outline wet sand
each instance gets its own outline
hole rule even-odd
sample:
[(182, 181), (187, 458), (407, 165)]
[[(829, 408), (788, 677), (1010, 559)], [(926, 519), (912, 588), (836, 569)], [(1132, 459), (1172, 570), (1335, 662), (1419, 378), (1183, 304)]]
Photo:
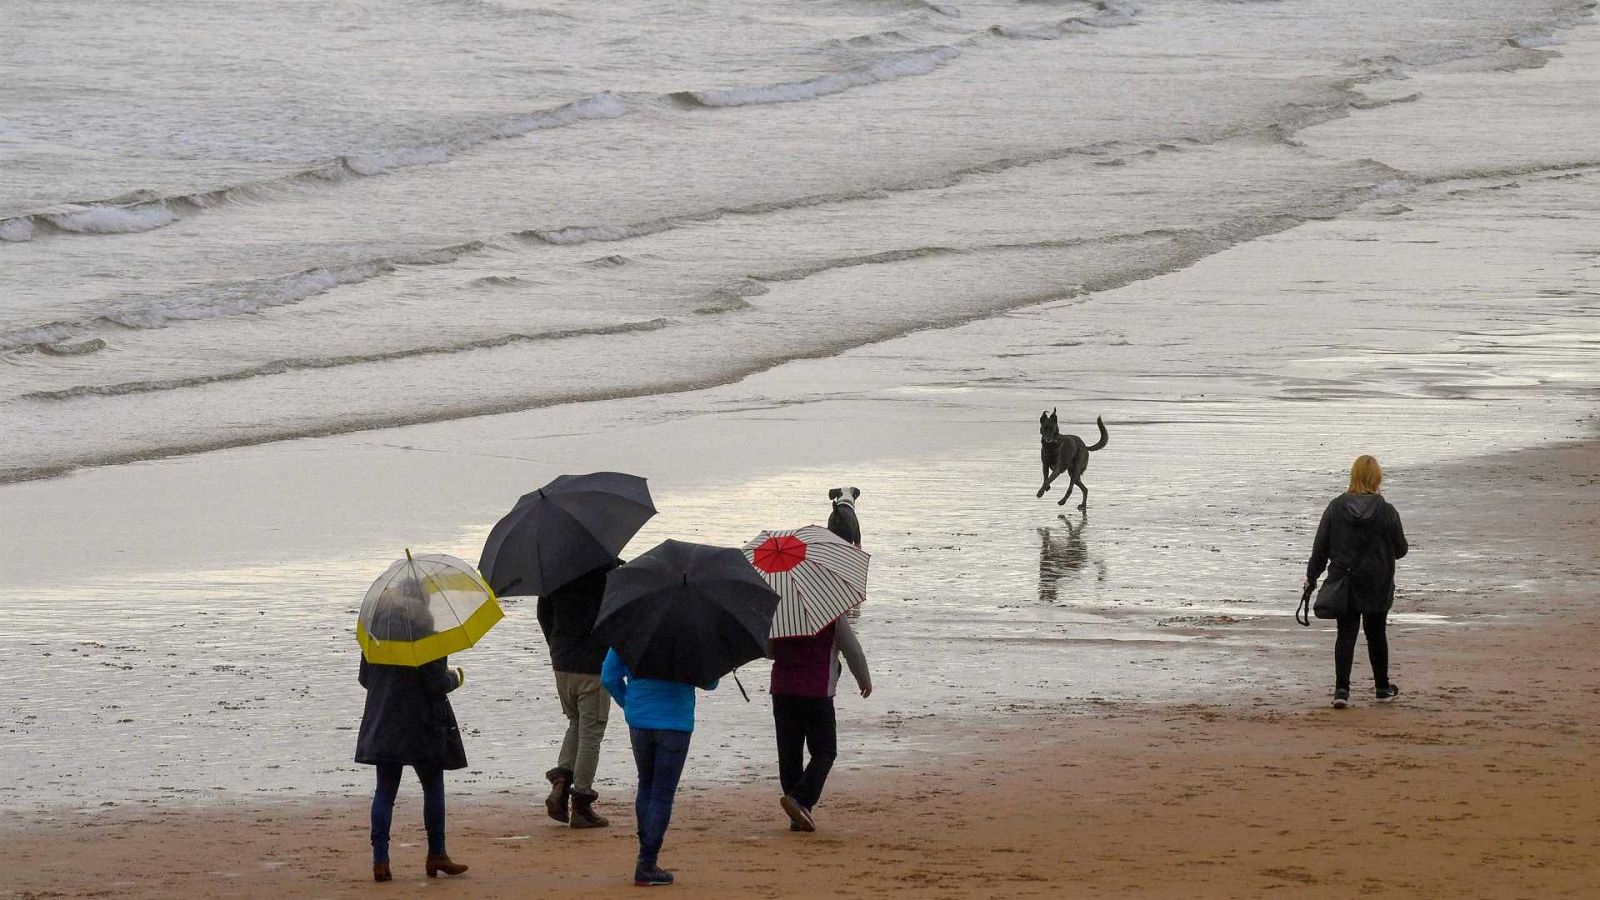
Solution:
[[(1471, 541), (1504, 562), (1504, 589), (1451, 598), (1456, 627), (1399, 624), (1390, 630), (1401, 699), (1377, 705), (1358, 687), (1354, 708), (1334, 712), (1314, 685), (1326, 682), (1331, 628), (1319, 622), (1303, 643), (1264, 640), (1263, 626), (1244, 625), (1236, 640), (1256, 646), (1253, 669), (1303, 680), (1301, 689), (1279, 690), (1272, 679), (1195, 673), (1208, 689), (1205, 701), (1062, 700), (1010, 705), (976, 719), (934, 713), (900, 723), (908, 738), (940, 742), (940, 749), (880, 765), (858, 757), (847, 725), (841, 764), (818, 811), (820, 832), (807, 836), (787, 832), (769, 777), (737, 783), (692, 781), (697, 759), (716, 751), (697, 743), (664, 858), (690, 896), (1128, 897), (1348, 897), (1587, 897), (1600, 882), (1600, 802), (1592, 751), (1600, 732), (1600, 661), (1593, 652), (1600, 510), (1600, 445), (1590, 442), (1489, 456), (1416, 472), (1408, 483), (1417, 509), (1450, 509), (1442, 534), (1414, 535), (1424, 547)], [(419, 799), (407, 786), (396, 813), (396, 885), (370, 884), (362, 801), (115, 806), (50, 815), (12, 814), (2, 827), (13, 866), (6, 889), (17, 897), (349, 897), (409, 893), (422, 885)], [(474, 867), (466, 877), (426, 885), (432, 895), (490, 898), (631, 895), (627, 875), (633, 848), (626, 805), (614, 792), (601, 803), (617, 824), (603, 833), (571, 832), (541, 818), (532, 791), (453, 801), (451, 852)], [(1355, 683), (1368, 674), (1359, 652)]]

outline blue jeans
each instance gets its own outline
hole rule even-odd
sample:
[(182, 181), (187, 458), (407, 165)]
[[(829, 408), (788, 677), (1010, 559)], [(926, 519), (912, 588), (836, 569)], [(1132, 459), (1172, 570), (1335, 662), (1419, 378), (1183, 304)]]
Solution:
[(675, 794), (686, 759), (691, 737), (691, 732), (657, 729), (630, 728), (630, 740), (639, 776), (639, 785), (636, 798), (640, 862), (650, 866), (656, 863), (671, 817)]
[[(401, 764), (381, 763), (377, 765), (377, 784), (371, 810), (371, 839), (374, 863), (387, 863), (393, 810), (404, 768)], [(424, 823), (428, 838), (428, 855), (445, 855), (445, 807), (443, 770), (433, 766), (415, 766), (414, 769), (423, 788), (424, 800)]]

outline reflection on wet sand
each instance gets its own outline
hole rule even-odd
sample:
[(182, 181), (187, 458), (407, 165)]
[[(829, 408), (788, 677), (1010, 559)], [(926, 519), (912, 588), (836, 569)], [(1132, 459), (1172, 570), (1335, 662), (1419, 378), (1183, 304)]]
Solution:
[(1091, 558), (1083, 533), (1087, 525), (1087, 512), (1083, 511), (1075, 523), (1065, 515), (1058, 515), (1063, 525), (1056, 527), (1042, 527), (1037, 529), (1041, 540), (1039, 564), (1039, 596), (1042, 602), (1055, 604), (1058, 599), (1057, 584), (1065, 576), (1082, 571), (1091, 561), (1096, 572), (1096, 581), (1102, 583), (1107, 579), (1108, 569), (1105, 560), (1098, 557)]

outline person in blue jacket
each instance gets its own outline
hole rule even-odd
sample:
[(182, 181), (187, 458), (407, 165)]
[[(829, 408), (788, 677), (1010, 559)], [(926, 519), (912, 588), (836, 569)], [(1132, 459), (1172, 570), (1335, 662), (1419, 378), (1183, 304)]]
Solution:
[[(638, 826), (639, 850), (634, 879), (637, 886), (660, 886), (673, 884), (673, 874), (658, 867), (658, 857), (671, 816), (675, 794), (685, 762), (694, 725), (695, 686), (680, 682), (634, 677), (615, 650), (611, 648), (604, 659), (600, 681), (624, 713), (639, 777), (635, 806)], [(714, 680), (700, 687), (706, 690), (716, 689), (718, 682)]]

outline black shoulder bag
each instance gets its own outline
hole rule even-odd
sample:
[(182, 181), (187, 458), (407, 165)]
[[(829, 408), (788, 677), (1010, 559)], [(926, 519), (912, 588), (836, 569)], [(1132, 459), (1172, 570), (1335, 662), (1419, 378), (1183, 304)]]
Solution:
[(1316, 598), (1311, 610), (1317, 619), (1338, 619), (1348, 614), (1351, 607), (1351, 589), (1349, 571), (1342, 566), (1336, 567), (1330, 566), (1328, 577), (1316, 591)]

